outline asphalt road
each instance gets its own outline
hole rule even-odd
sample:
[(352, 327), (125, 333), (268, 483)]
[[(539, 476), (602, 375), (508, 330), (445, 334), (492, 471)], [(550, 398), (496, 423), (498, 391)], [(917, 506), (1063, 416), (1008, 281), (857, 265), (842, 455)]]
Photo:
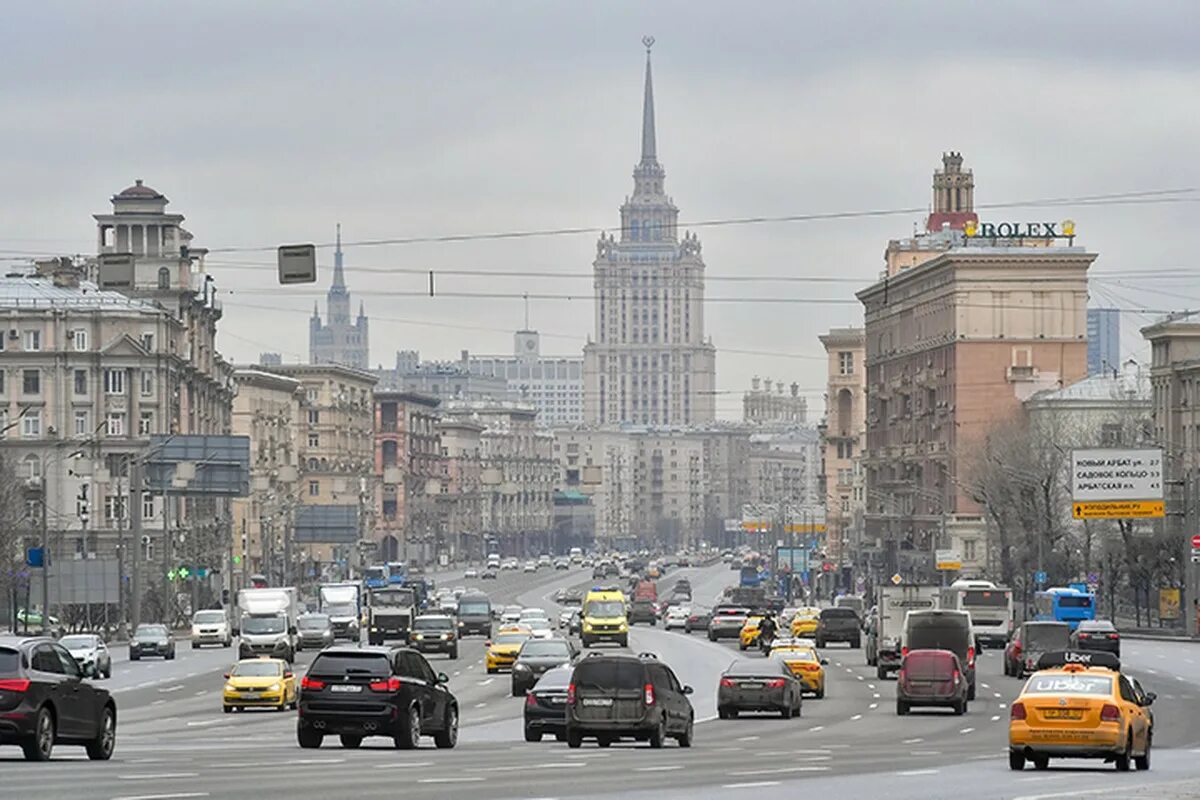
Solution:
[[(718, 675), (739, 654), (733, 642), (709, 643), (705, 637), (638, 625), (631, 635), (630, 650), (655, 652), (695, 689), (696, 743), (689, 751), (670, 744), (658, 751), (630, 743), (601, 750), (589, 742), (577, 751), (550, 740), (525, 744), (521, 734), (521, 699), (511, 697), (508, 675), (485, 675), (481, 638), (465, 639), (458, 661), (432, 655), (434, 668), (447, 673), (460, 705), (463, 725), (456, 750), (435, 750), (430, 742), (415, 752), (396, 751), (386, 739), (366, 740), (360, 750), (343, 750), (332, 741), (316, 752), (296, 746), (294, 714), (264, 711), (225, 715), (220, 707), (221, 674), (236, 656), (233, 650), (179, 647), (176, 661), (129, 661), (118, 648), (112, 680), (103, 682), (116, 694), (119, 712), (118, 745), (112, 762), (89, 763), (79, 748), (59, 747), (51, 764), (26, 764), (16, 748), (0, 748), (0, 770), (6, 795), (27, 798), (89, 797), (152, 800), (199, 797), (227, 798), (394, 797), (437, 798), (466, 793), (494, 798), (652, 796), (656, 800), (678, 797), (792, 797), (801, 792), (835, 798), (974, 798), (1171, 797), (1200, 796), (1195, 767), (1200, 743), (1200, 646), (1179, 642), (1125, 641), (1124, 662), (1158, 696), (1153, 771), (1117, 774), (1110, 766), (1084, 761), (1039, 772), (1010, 773), (1005, 755), (1008, 707), (1021, 682), (1002, 676), (999, 651), (985, 651), (980, 660), (977, 699), (964, 717), (933, 711), (896, 717), (893, 681), (877, 681), (861, 652), (838, 644), (823, 651), (829, 661), (826, 699), (806, 699), (800, 719), (746, 715), (727, 721), (715, 720), (715, 693)], [(591, 586), (590, 572), (501, 573), (500, 580), (482, 582), (442, 576), (438, 585), (479, 585), (497, 602), (556, 608), (552, 599), (557, 588)], [(737, 576), (725, 566), (688, 570), (697, 603), (709, 603)], [(300, 672), (312, 657), (304, 652), (296, 664)]]

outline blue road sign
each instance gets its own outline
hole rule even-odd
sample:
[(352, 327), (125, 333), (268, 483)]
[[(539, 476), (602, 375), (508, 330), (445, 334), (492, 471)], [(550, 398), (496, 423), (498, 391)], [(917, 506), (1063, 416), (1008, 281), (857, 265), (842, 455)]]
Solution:
[(42, 547), (31, 547), (27, 548), (26, 559), (26, 565), (30, 567), (35, 567), (39, 568), (43, 566), (44, 560), (43, 556), (44, 552)]
[(1034, 576), (1035, 583), (1039, 585), (1044, 585), (1047, 580), (1047, 575), (1045, 571), (1037, 571)]

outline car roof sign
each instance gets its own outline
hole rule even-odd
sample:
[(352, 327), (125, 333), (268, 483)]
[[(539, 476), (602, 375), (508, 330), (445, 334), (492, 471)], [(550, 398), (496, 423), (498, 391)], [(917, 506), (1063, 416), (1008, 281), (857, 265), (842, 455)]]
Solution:
[(1086, 667), (1098, 667), (1116, 671), (1120, 671), (1120, 661), (1118, 657), (1110, 653), (1097, 651), (1051, 651), (1043, 654), (1039, 659), (1037, 669), (1052, 669), (1074, 664)]

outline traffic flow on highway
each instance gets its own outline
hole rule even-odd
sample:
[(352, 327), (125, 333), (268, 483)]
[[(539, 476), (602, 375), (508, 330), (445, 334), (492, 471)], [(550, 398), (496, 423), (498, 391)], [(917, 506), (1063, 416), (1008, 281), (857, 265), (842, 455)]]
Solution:
[(602, 554), (520, 561), (497, 559), (481, 568), (415, 575), (384, 567), (363, 581), (321, 586), (311, 598), (290, 587), (255, 586), (241, 591), (229, 608), (198, 611), (189, 630), (143, 625), (121, 646), (92, 634), (0, 637), (0, 770), (9, 796), (129, 798), (386, 796), (601, 797), (653, 792), (653, 796), (789, 797), (819, 791), (834, 797), (1131, 797), (1193, 776), (1200, 751), (1200, 648), (1188, 642), (1127, 638), (1106, 620), (1053, 618), (1053, 612), (1015, 620), (1009, 590), (975, 581), (946, 586), (887, 585), (870, 596), (784, 597), (746, 573), (749, 552), (681, 554)]

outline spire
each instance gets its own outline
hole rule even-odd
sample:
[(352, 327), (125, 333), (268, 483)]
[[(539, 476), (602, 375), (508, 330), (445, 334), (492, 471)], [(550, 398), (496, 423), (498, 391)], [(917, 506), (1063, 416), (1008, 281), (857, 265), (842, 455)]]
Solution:
[(645, 36), (642, 40), (645, 47), (647, 56), (645, 78), (641, 154), (641, 160), (643, 164), (656, 162), (656, 139), (653, 96), (650, 51), (655, 41), (653, 36)]
[(332, 289), (345, 289), (345, 283), (343, 265), (343, 256), (341, 244), (340, 222), (336, 227), (336, 239), (334, 272)]

